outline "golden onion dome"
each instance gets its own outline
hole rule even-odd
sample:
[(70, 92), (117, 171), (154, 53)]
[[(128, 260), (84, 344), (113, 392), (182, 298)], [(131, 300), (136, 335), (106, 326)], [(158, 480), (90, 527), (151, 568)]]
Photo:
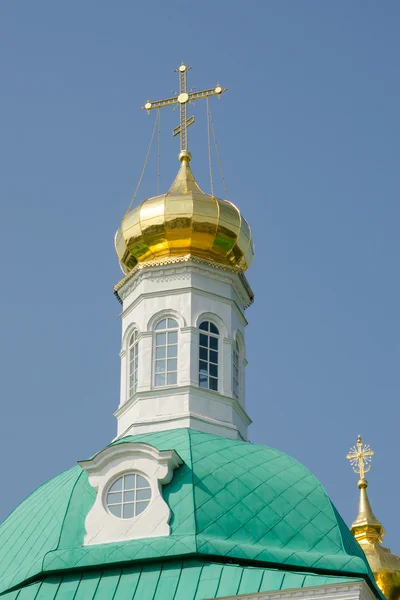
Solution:
[(203, 193), (196, 181), (190, 167), (191, 154), (185, 151), (180, 154), (181, 167), (168, 193), (146, 199), (142, 204), (126, 213), (115, 237), (115, 247), (124, 273), (128, 274), (136, 265), (155, 260), (190, 255), (207, 259), (221, 264), (238, 267), (244, 272), (250, 265), (254, 256), (254, 247), (249, 225), (235, 205), (228, 201)]

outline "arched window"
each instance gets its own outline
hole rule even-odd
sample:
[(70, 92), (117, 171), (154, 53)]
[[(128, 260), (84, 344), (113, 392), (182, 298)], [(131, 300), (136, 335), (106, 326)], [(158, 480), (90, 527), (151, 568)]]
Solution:
[(139, 345), (138, 338), (138, 334), (137, 330), (134, 330), (131, 335), (129, 339), (128, 345), (129, 367), (129, 398), (133, 396), (136, 391), (138, 380), (138, 357), (139, 359), (138, 351)]
[(237, 339), (233, 347), (232, 362), (232, 388), (233, 396), (238, 399), (240, 398), (241, 377), (240, 366), (240, 350), (239, 345)]
[(199, 327), (200, 331), (199, 340), (199, 385), (201, 387), (217, 391), (218, 389), (218, 353), (219, 331), (217, 327), (211, 322), (207, 321), (203, 321)]
[(155, 328), (154, 351), (154, 385), (157, 387), (177, 384), (177, 367), (178, 345), (178, 323), (174, 318), (168, 317), (159, 321)]

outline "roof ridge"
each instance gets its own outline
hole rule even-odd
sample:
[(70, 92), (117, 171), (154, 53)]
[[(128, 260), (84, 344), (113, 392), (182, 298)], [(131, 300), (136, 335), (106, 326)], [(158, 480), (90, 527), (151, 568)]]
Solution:
[[(81, 470), (81, 472), (79, 475), (76, 479), (72, 487), (71, 491), (61, 524), (60, 530), (57, 543), (55, 549), (54, 547), (55, 550), (59, 549), (59, 547), (62, 535), (65, 522), (71, 503), (72, 498), (76, 487), (80, 479), (84, 473), (83, 469), (78, 465)], [(47, 551), (46, 553), (43, 557), (42, 562), (42, 567), (43, 569), (44, 561), (48, 553)]]

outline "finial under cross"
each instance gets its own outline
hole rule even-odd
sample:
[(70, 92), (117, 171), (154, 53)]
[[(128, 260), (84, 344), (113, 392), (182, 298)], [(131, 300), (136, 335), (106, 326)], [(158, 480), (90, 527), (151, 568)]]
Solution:
[(349, 452), (346, 457), (349, 460), (354, 472), (360, 475), (360, 480), (363, 480), (366, 473), (370, 470), (371, 466), (372, 456), (374, 455), (374, 451), (371, 450), (369, 445), (363, 445), (361, 436), (358, 434), (357, 444), (351, 448)]
[(192, 102), (198, 99), (218, 95), (218, 96), (228, 88), (222, 88), (219, 84), (214, 88), (203, 90), (198, 92), (194, 91), (187, 91), (187, 71), (192, 69), (183, 63), (180, 67), (173, 72), (179, 72), (179, 84), (180, 82), (179, 93), (177, 96), (153, 102), (149, 100), (141, 108), (147, 110), (149, 114), (151, 110), (160, 108), (165, 106), (180, 105), (180, 125), (174, 129), (173, 134), (175, 136), (180, 135), (180, 152), (188, 152), (188, 146), (187, 131), (188, 127), (194, 123), (194, 116), (187, 118), (187, 104)]

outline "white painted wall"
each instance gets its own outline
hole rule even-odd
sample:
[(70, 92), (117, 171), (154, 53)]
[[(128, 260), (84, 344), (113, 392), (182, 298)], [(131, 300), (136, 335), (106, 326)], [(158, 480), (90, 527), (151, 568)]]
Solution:
[[(118, 421), (118, 437), (130, 434), (164, 430), (176, 427), (187, 427), (236, 439), (247, 439), (247, 428), (251, 421), (245, 411), (244, 387), (245, 355), (245, 325), (244, 309), (251, 302), (249, 289), (238, 272), (233, 269), (214, 266), (206, 261), (189, 260), (170, 264), (158, 264), (145, 267), (137, 271), (125, 280), (117, 292), (123, 301), (122, 322), (121, 374), (121, 394), (119, 406), (115, 414)], [(154, 386), (153, 361), (153, 331), (156, 323), (165, 316), (171, 316), (179, 322), (178, 345), (178, 385), (160, 388)], [(199, 323), (204, 320), (213, 321), (219, 329), (219, 371), (218, 392), (200, 388), (198, 384), (199, 352)], [(137, 390), (133, 397), (128, 397), (129, 358), (127, 351), (128, 338), (135, 327), (139, 333), (139, 378)], [(242, 348), (242, 370), (243, 392), (239, 401), (232, 396), (232, 348), (237, 335), (240, 339)]]

